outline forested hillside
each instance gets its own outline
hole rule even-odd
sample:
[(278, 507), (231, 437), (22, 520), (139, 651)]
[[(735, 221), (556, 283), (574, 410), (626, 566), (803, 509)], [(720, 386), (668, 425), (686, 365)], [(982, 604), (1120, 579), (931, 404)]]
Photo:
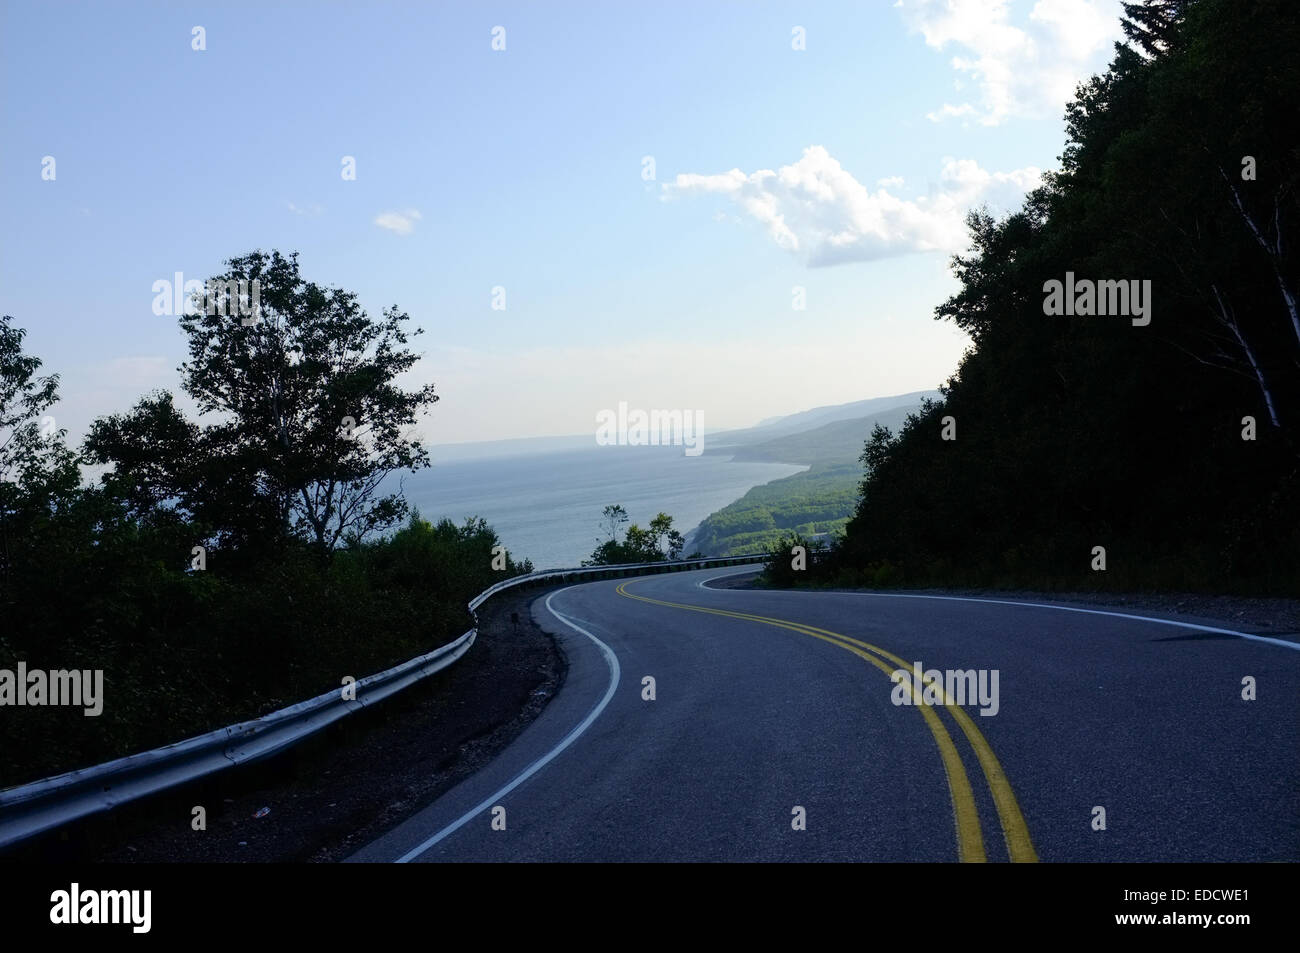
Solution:
[(708, 556), (719, 556), (761, 552), (793, 531), (805, 536), (842, 531), (856, 503), (859, 469), (855, 464), (842, 464), (817, 466), (804, 472), (752, 488), (739, 500), (710, 515), (691, 536), (688, 549)]
[(875, 426), (897, 427), (920, 405), (910, 401), (904, 405), (880, 411), (875, 416), (835, 421), (800, 432), (790, 433), (730, 450), (735, 459), (807, 464), (807, 471), (752, 488), (740, 499), (707, 517), (690, 537), (689, 550), (712, 556), (732, 555), (762, 551), (792, 532), (805, 536), (841, 534), (858, 500), (860, 469), (856, 461), (863, 441)]
[[(1152, 0), (1125, 5), (1127, 37), (1107, 73), (1081, 86), (1067, 109), (1068, 138), (1060, 165), (1014, 214), (998, 221), (981, 212), (971, 215), (972, 249), (953, 261), (962, 288), (935, 313), (969, 332), (974, 344), (937, 401), (913, 416), (898, 434), (877, 431), (864, 452), (863, 498), (829, 567), (835, 580), (892, 584), (979, 584), (1300, 591), (1300, 508), (1297, 504), (1300, 404), (1300, 319), (1297, 315), (1300, 159), (1300, 6), (1290, 0)], [(1049, 300), (1056, 288), (1078, 280), (1150, 282), (1149, 313), (1096, 314), (1103, 298), (1079, 295), (1062, 314)]]
[(860, 455), (863, 443), (876, 425), (894, 428), (901, 426), (909, 414), (920, 408), (919, 402), (912, 402), (903, 406), (883, 411), (872, 416), (829, 423), (809, 430), (787, 434), (727, 451), (737, 460), (806, 464), (812, 467), (855, 463)]

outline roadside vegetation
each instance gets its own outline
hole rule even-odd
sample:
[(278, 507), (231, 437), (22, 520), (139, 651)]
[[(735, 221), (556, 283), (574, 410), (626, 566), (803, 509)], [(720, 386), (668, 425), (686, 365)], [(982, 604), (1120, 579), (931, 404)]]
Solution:
[(411, 432), (417, 414), (436, 401), (432, 386), (405, 392), (394, 381), (415, 362), (404, 326), (408, 316), (391, 307), (375, 319), (360, 309), (353, 294), (303, 280), (295, 256), (256, 252), (229, 262), (225, 279), (260, 280), (262, 309), (256, 322), (201, 310), (179, 318), (190, 352), (181, 370), (182, 387), (201, 415), (190, 420), (167, 391), (145, 395), (132, 410), (95, 421), (82, 447), (72, 448), (48, 414), (58, 400), (59, 378), (23, 349), (24, 332), (8, 315), (0, 320), (0, 670), (103, 670), (103, 714), (87, 717), (79, 707), (9, 707), (0, 715), (0, 787), (157, 746), (289, 705), (433, 649), (469, 628), (466, 601), (497, 580), (532, 568), (514, 563), (482, 519), (432, 524), (410, 510), (386, 477), (428, 465), (427, 453)]
[(731, 454), (735, 460), (807, 464), (806, 471), (751, 488), (744, 496), (704, 519), (691, 537), (692, 546), (709, 557), (763, 552), (792, 533), (827, 541), (843, 533), (858, 501), (861, 470), (857, 461), (864, 440), (876, 424), (897, 427), (919, 404), (912, 401), (860, 418), (839, 421), (722, 451)]
[(600, 541), (590, 557), (582, 562), (583, 566), (630, 564), (680, 559), (685, 541), (681, 533), (672, 527), (673, 518), (662, 512), (656, 515), (645, 529), (629, 522), (629, 517), (623, 505), (607, 505), (602, 512), (602, 522), (606, 535), (604, 540)]
[[(1300, 594), (1300, 258), (1300, 60), (1300, 7), (1283, 0), (1149, 0), (1125, 5), (1127, 38), (1106, 73), (1082, 84), (1066, 111), (1067, 141), (1060, 165), (1015, 213), (998, 220), (979, 210), (970, 216), (971, 250), (952, 261), (961, 289), (935, 312), (969, 333), (973, 344), (937, 401), (927, 402), (897, 430), (879, 426), (864, 446), (861, 500), (831, 556), (801, 577), (812, 583), (879, 586), (969, 586)], [(1151, 281), (1150, 324), (1140, 325), (1126, 316), (1046, 314), (1047, 282), (1065, 280), (1068, 272), (1081, 279)]]

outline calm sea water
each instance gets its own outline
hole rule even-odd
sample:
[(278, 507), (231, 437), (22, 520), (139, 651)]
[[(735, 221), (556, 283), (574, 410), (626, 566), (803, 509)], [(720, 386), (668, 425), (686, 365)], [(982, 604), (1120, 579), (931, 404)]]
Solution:
[(738, 499), (751, 487), (799, 472), (805, 467), (761, 462), (735, 462), (722, 453), (685, 457), (680, 447), (609, 446), (505, 458), (438, 463), (437, 448), (433, 448), (433, 467), (405, 477), (404, 496), (428, 520), (447, 517), (459, 523), (469, 516), (484, 517), (494, 528), (514, 559), (530, 558), (537, 569), (577, 566), (601, 540), (600, 516), (604, 505), (622, 504), (633, 522), (644, 527), (660, 510), (674, 517), (674, 526), (685, 534), (711, 513)]

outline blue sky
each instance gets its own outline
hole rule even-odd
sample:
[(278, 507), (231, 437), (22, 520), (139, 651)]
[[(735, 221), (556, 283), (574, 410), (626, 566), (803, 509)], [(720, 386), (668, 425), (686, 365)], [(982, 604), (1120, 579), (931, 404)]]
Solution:
[[(150, 388), (175, 387), (185, 345), (173, 318), (152, 314), (154, 280), (215, 274), (224, 259), (259, 248), (299, 251), (307, 278), (355, 291), (372, 314), (395, 302), (424, 330), (414, 379), (434, 381), (442, 398), (421, 426), (432, 443), (593, 432), (596, 412), (619, 404), (697, 410), (711, 430), (824, 404), (931, 388), (951, 374), (967, 340), (931, 313), (955, 289), (947, 259), (962, 246), (961, 214), (976, 203), (1009, 208), (1062, 151), (1064, 100), (1075, 82), (1104, 68), (1118, 34), (1118, 0), (860, 0), (852, 3), (184, 4), (6, 3), (0, 23), (2, 58), (0, 309), (28, 329), (27, 347), (63, 378), (57, 421), (77, 439), (94, 416), (125, 409)], [(340, 176), (343, 156), (356, 157), (355, 182)], [(492, 50), (493, 27), (505, 27), (505, 50)], [(55, 158), (55, 180), (41, 178), (43, 157)], [(495, 286), (505, 288), (505, 311), (491, 309)], [(193, 27), (203, 27), (206, 50), (192, 50)], [(792, 308), (795, 286), (805, 288), (806, 310)]]

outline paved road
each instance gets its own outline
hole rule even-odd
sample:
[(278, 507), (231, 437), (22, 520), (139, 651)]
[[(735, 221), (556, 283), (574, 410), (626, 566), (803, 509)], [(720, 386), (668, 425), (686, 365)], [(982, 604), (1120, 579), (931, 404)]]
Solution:
[[(1253, 639), (1183, 625), (1031, 604), (894, 595), (712, 589), (705, 581), (737, 572), (734, 568), (591, 583), (563, 589), (533, 603), (534, 619), (558, 638), (570, 662), (569, 678), (540, 718), (488, 767), (349, 859), (361, 861), (839, 860), (844, 861), (1275, 861), (1300, 859), (1300, 643)], [(996, 705), (968, 699), (965, 705), (899, 704), (928, 694), (924, 684), (889, 676), (919, 660), (923, 670), (985, 671), (998, 673)], [(1246, 676), (1255, 679), (1255, 701), (1241, 698)], [(946, 680), (939, 690), (955, 692), (963, 680)], [(647, 676), (654, 678), (654, 700), (645, 700)]]

